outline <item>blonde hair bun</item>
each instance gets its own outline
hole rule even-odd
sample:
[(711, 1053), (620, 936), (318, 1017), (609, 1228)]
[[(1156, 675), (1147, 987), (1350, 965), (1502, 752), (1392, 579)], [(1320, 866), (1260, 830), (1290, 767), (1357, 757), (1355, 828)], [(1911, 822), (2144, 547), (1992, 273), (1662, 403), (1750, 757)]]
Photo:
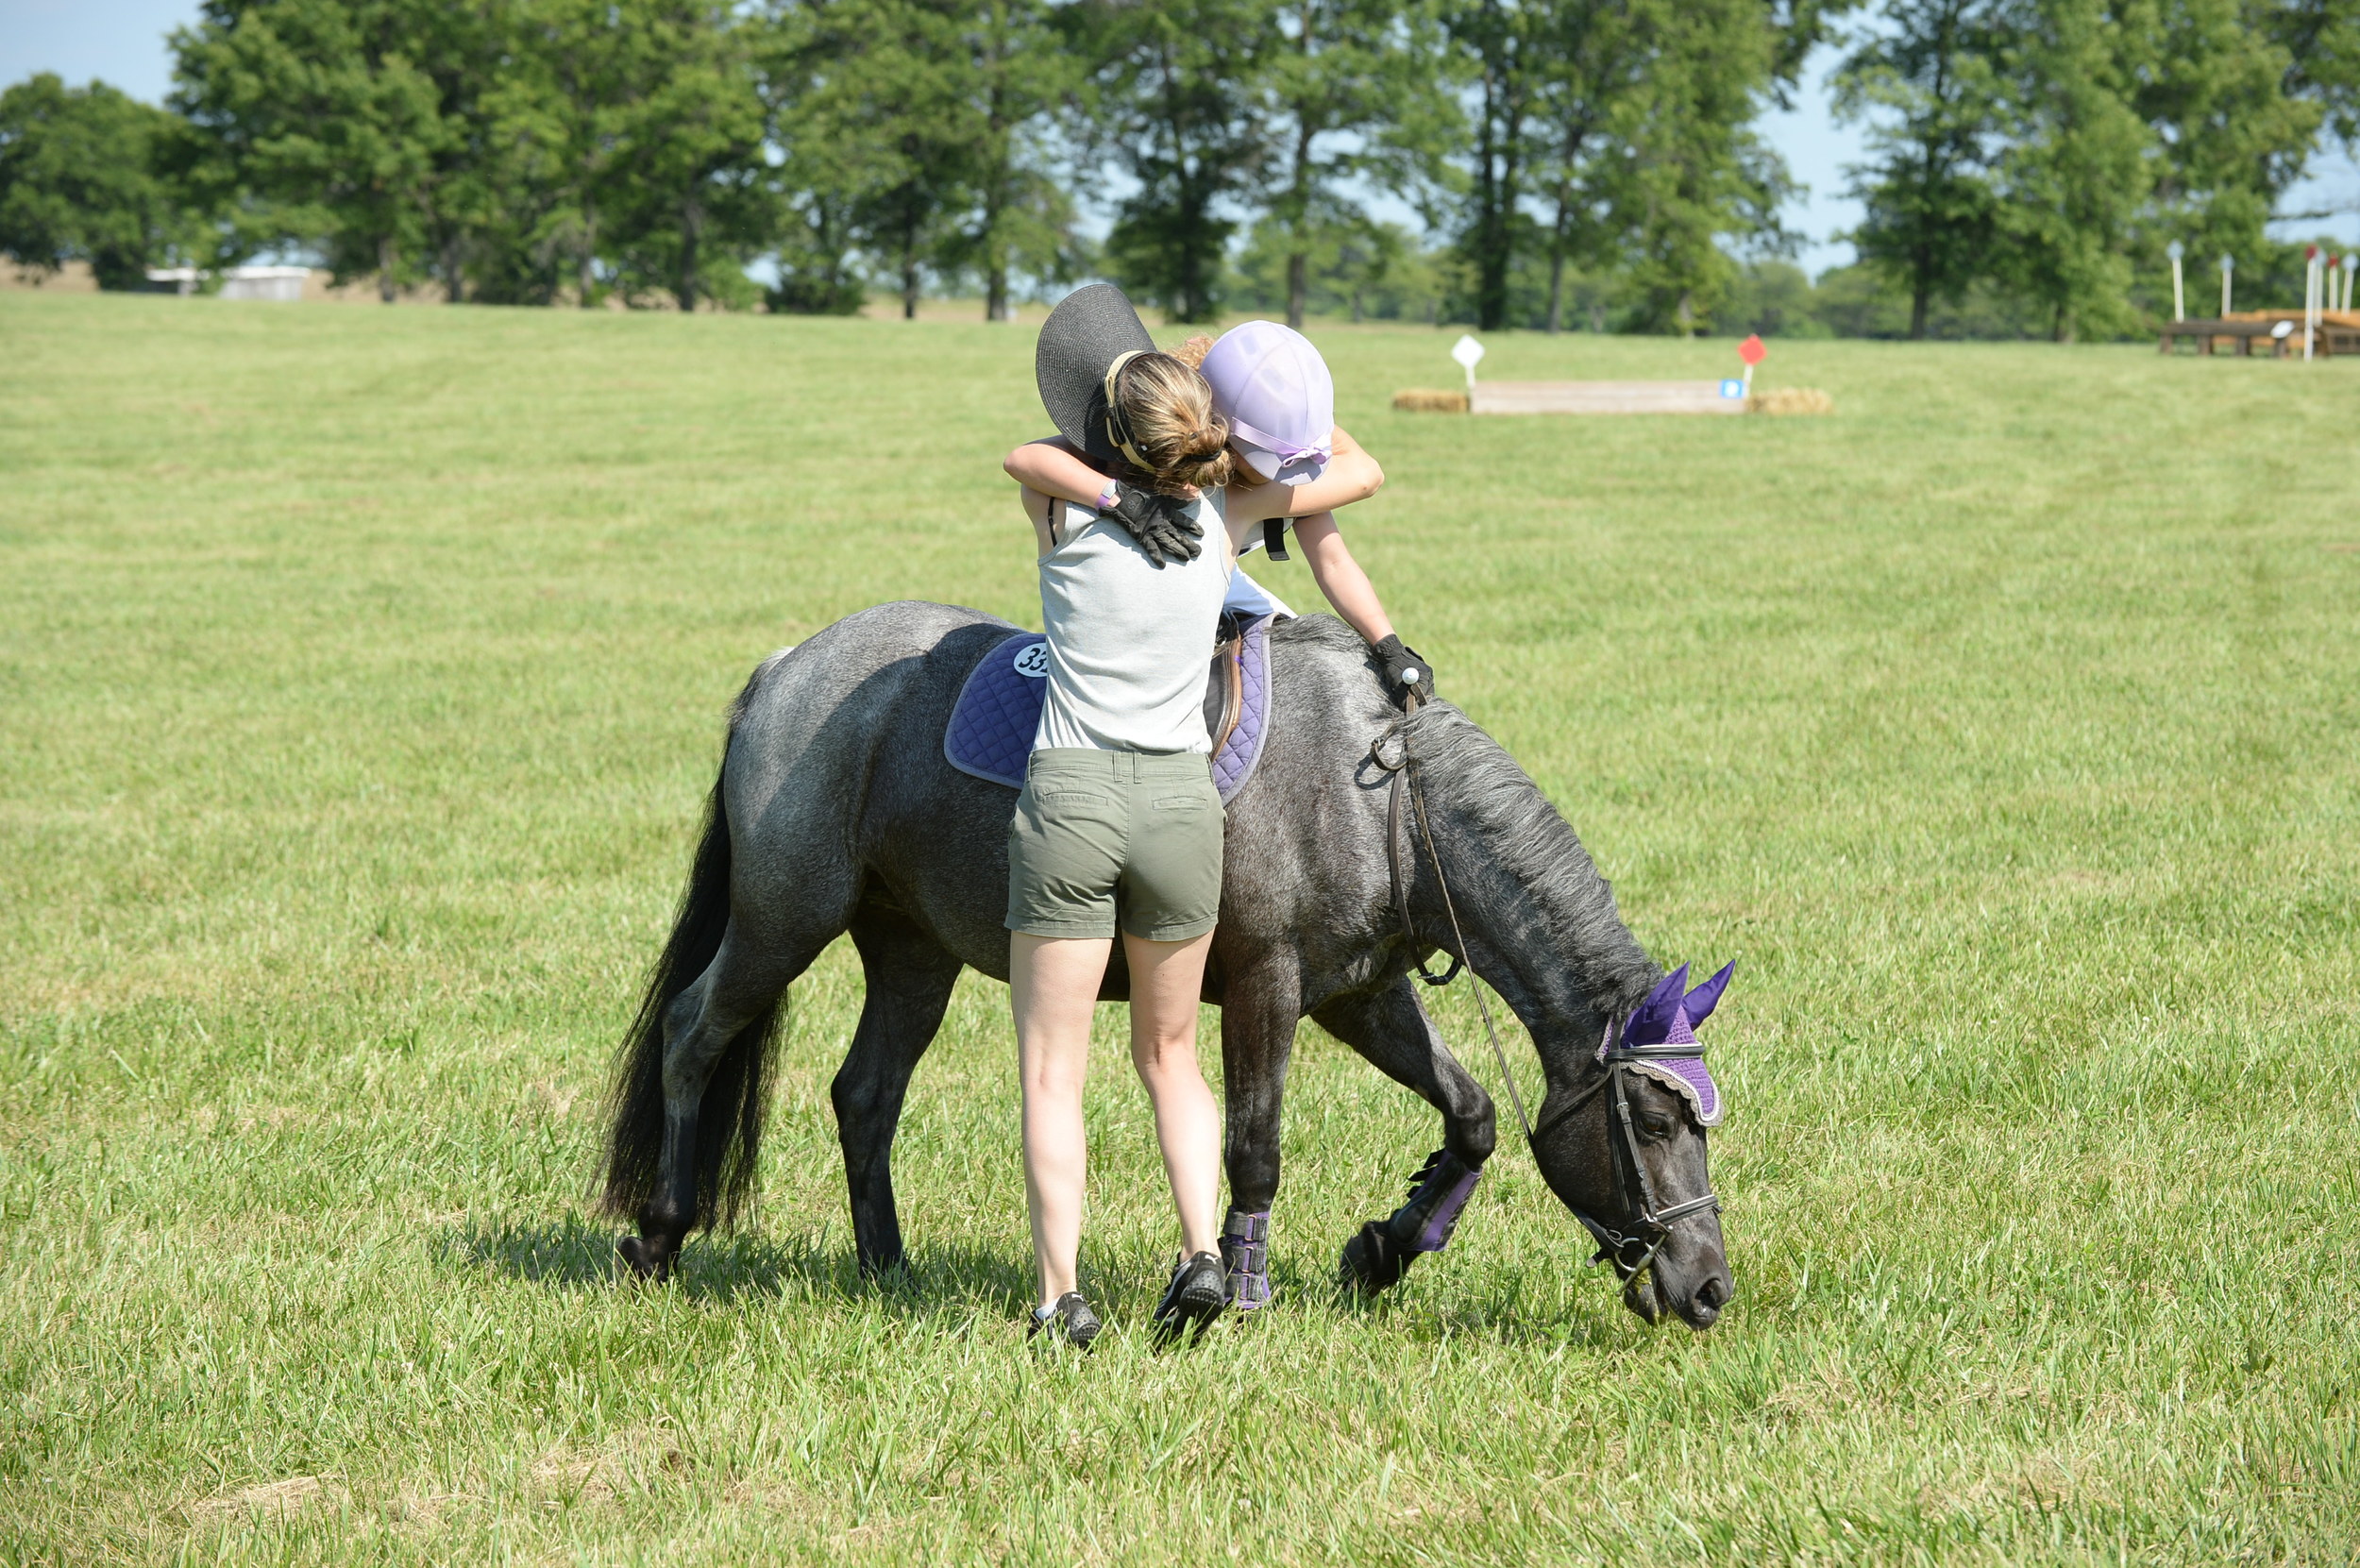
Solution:
[(1200, 490), (1226, 488), (1232, 477), (1228, 422), (1214, 413), (1211, 388), (1193, 364), (1175, 354), (1158, 351), (1138, 354), (1121, 366), (1115, 379), (1115, 413), (1129, 440), (1129, 447), (1144, 464), (1146, 481), (1160, 493), (1178, 495), (1190, 486)]

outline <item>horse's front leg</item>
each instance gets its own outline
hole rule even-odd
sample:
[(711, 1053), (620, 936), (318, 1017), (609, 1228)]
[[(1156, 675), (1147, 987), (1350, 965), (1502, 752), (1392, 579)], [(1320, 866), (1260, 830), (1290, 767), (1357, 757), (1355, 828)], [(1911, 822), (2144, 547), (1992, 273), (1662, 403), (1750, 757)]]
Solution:
[(907, 1088), (916, 1066), (936, 1034), (963, 964), (902, 914), (870, 905), (857, 913), (850, 929), (864, 964), (866, 1001), (850, 1050), (831, 1087), (850, 1192), (858, 1265), (864, 1277), (874, 1278), (902, 1266), (904, 1256), (890, 1169), (891, 1151)]
[(1241, 1312), (1257, 1309), (1273, 1299), (1268, 1264), (1269, 1223), (1280, 1178), (1280, 1129), (1285, 1078), (1301, 1008), (1299, 979), (1290, 953), (1229, 973), (1222, 999), (1222, 1059), (1224, 1082), (1224, 1164), (1231, 1195), (1221, 1245), (1233, 1306)]
[(1444, 1141), (1413, 1178), (1409, 1198), (1386, 1220), (1368, 1222), (1344, 1248), (1340, 1272), (1344, 1285), (1371, 1294), (1396, 1284), (1418, 1255), (1442, 1250), (1495, 1145), (1495, 1114), (1490, 1096), (1455, 1058), (1421, 1006), (1410, 980), (1406, 976), (1378, 991), (1337, 997), (1313, 1013), (1319, 1023), (1392, 1078), (1418, 1093), (1444, 1115)]

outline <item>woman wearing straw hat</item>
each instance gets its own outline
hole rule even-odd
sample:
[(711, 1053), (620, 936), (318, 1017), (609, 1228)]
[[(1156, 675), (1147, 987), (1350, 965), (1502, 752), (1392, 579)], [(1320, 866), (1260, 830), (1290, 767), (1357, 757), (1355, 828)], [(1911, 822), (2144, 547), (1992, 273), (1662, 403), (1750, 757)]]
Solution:
[(1160, 1337), (1185, 1335), (1221, 1314), (1228, 1292), (1218, 1247), (1219, 1117), (1194, 1052), (1198, 1002), (1222, 886), (1222, 818), (1202, 712), (1211, 643), (1240, 541), (1270, 518), (1326, 511), (1374, 492), (1382, 472), (1358, 449), (1333, 454), (1306, 482), (1234, 483), (1229, 425), (1214, 413), (1210, 389), (1196, 369), (1156, 349), (1126, 297), (1107, 284), (1070, 295), (1041, 329), (1036, 379), (1060, 439), (1021, 446), (1006, 460), (1036, 533), (1049, 664), (1042, 714), (1010, 835), (1011, 993), (1020, 1050), (1027, 1192), (1040, 1291), (1033, 1327), (1087, 1347), (1100, 1323), (1077, 1284), (1087, 1147), (1081, 1105), (1092, 1010), (1118, 935), (1130, 974), (1133, 1061), (1149, 1093), (1181, 1227), (1180, 1256), (1154, 1320)]

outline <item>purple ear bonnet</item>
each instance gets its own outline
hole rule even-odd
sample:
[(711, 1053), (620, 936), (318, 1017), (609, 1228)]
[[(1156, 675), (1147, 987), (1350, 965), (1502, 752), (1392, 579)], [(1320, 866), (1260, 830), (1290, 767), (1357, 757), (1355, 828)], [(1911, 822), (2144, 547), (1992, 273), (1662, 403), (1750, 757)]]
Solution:
[(1693, 1030), (1713, 1012), (1734, 971), (1733, 962), (1693, 991), (1685, 989), (1690, 968), (1685, 964), (1665, 977), (1627, 1020), (1621, 1042), (1627, 1046), (1691, 1046), (1695, 1054), (1644, 1058), (1623, 1064), (1632, 1070), (1646, 1074), (1683, 1096), (1699, 1126), (1709, 1128), (1721, 1122), (1724, 1108), (1722, 1099), (1703, 1058), (1703, 1048)]

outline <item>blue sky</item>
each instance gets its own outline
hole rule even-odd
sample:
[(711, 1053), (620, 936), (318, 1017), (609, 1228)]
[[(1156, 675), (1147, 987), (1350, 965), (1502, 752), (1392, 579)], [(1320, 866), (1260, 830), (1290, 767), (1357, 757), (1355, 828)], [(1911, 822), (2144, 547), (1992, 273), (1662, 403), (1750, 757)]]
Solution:
[[(17, 81), (40, 70), (55, 71), (76, 85), (95, 76), (149, 101), (159, 101), (171, 85), (165, 37), (172, 27), (194, 22), (196, 0), (0, 0), (0, 84)], [(1834, 59), (1833, 50), (1822, 50), (1813, 59), (1795, 110), (1766, 116), (1762, 128), (1809, 191), (1787, 212), (1788, 225), (1807, 239), (1799, 260), (1814, 273), (1851, 259), (1851, 247), (1837, 237), (1858, 221), (1859, 206), (1844, 197), (1845, 165), (1862, 156), (1857, 128), (1836, 126), (1828, 112), (1825, 76)], [(2360, 243), (2360, 168), (2340, 158), (2321, 160), (2311, 177), (2288, 195), (2288, 211), (2334, 209), (2334, 221), (2290, 226), (2307, 232), (2331, 231), (2350, 242)]]

